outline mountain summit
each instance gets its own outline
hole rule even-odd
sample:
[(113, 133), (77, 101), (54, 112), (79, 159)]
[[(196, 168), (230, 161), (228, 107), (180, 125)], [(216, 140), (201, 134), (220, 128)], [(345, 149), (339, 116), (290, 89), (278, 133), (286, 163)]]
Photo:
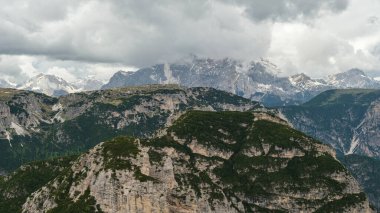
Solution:
[(356, 69), (352, 69), (345, 72), (329, 76), (328, 82), (329, 84), (334, 86), (337, 88), (359, 88), (372, 89), (376, 89), (380, 88), (380, 82), (366, 75), (362, 70)]
[(39, 74), (29, 80), (24, 84), (18, 87), (17, 89), (28, 90), (29, 90), (46, 94), (50, 96), (60, 96), (65, 95), (69, 93), (77, 92), (78, 90), (72, 85), (63, 79), (54, 75)]
[[(90, 78), (86, 79), (80, 79), (73, 83), (70, 83), (65, 80), (64, 79), (54, 75), (41, 74), (37, 75), (37, 76), (33, 77), (25, 83), (17, 87), (17, 89), (34, 91), (35, 92), (43, 93), (47, 95), (56, 97), (72, 93), (84, 91), (90, 91), (100, 89), (103, 83), (98, 80)], [(4, 87), (0, 83), (0, 87)]]

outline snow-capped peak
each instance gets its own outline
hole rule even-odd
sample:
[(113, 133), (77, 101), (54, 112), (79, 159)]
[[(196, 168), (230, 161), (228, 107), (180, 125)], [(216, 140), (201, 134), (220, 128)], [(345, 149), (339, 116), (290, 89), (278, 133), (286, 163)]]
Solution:
[(50, 96), (58, 96), (65, 95), (69, 93), (72, 93), (80, 91), (74, 86), (63, 79), (57, 76), (44, 74), (41, 73), (34, 77), (33, 77), (24, 84), (18, 87), (17, 89), (36, 91), (34, 92), (40, 92)]
[(376, 81), (375, 79), (366, 75), (362, 70), (356, 69), (352, 69), (345, 72), (339, 73), (328, 77), (328, 83), (337, 87), (338, 88), (379, 88), (380, 86), (380, 82)]
[(305, 74), (303, 73), (299, 74), (297, 74), (289, 77), (289, 78), (292, 83), (296, 83), (305, 82), (311, 80), (311, 78)]
[(264, 67), (265, 67), (266, 72), (270, 73), (277, 76), (278, 75), (282, 72), (281, 71), (279, 67), (268, 59), (262, 58), (260, 58), (260, 59), (256, 64), (258, 63)]
[(0, 79), (0, 88), (14, 88), (18, 85), (17, 84), (9, 81), (10, 80), (4, 79)]
[(318, 91), (322, 89), (328, 89), (329, 85), (323, 80), (319, 79), (313, 79), (305, 74), (303, 73), (299, 74), (298, 74), (288, 77), (289, 82), (294, 86), (297, 88), (305, 91), (306, 90), (316, 90)]

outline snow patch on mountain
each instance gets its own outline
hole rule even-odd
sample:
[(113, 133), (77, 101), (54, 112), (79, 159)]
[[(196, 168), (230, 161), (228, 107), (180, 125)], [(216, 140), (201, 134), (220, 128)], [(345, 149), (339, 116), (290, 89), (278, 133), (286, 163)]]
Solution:
[(346, 153), (344, 154), (348, 155), (353, 154), (355, 150), (359, 144), (359, 140), (360, 142), (359, 137), (358, 139), (355, 135), (353, 139), (352, 139), (349, 151)]

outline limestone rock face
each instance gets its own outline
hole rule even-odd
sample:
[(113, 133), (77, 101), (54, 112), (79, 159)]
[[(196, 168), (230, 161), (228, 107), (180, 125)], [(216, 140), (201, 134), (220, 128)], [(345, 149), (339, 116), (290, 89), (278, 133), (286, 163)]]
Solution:
[(366, 196), (361, 190), (354, 178), (347, 171), (332, 155), (333, 151), (330, 147), (322, 144), (282, 123), (281, 119), (272, 116), (247, 112), (213, 112), (191, 111), (178, 118), (161, 136), (149, 139), (139, 139), (128, 137), (119, 137), (98, 145), (75, 160), (64, 173), (32, 194), (23, 206), (23, 213), (45, 212), (65, 208), (73, 208), (77, 205), (82, 207), (86, 206), (94, 212), (100, 211), (109, 212), (262, 212), (275, 210), (289, 212), (372, 212)]
[(52, 123), (50, 115), (51, 111), (51, 107), (57, 100), (53, 98), (40, 94), (25, 91), (21, 91), (13, 89), (1, 89), (0, 94), (0, 138), (8, 140), (10, 146), (12, 146), (12, 139), (16, 136), (29, 136), (40, 131), (40, 126), (43, 124), (48, 124)]
[[(345, 90), (333, 90), (322, 93), (307, 103), (299, 106), (285, 107), (280, 109), (283, 118), (289, 121), (293, 127), (319, 140), (324, 143), (332, 145), (339, 154), (340, 158), (359, 181), (362, 187), (369, 196), (371, 203), (378, 209), (380, 209), (380, 204), (379, 200), (380, 194), (377, 167), (377, 163), (375, 163), (380, 156), (380, 90), (347, 89)], [(360, 81), (354, 81), (351, 83), (360, 83)]]

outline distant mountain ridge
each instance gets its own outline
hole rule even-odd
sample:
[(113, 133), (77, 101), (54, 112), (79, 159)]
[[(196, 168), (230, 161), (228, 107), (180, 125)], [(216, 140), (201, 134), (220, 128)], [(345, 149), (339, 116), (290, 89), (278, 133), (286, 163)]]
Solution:
[(298, 106), (291, 106), (280, 108), (280, 110), (286, 118), (295, 128), (315, 137), (324, 142), (332, 145), (337, 150), (343, 154), (357, 154), (367, 156), (380, 158), (380, 128), (378, 124), (380, 123), (380, 90), (366, 89), (346, 89), (344, 90), (331, 90), (322, 93), (306, 103)]
[[(57, 97), (68, 94), (73, 93), (84, 91), (98, 90), (102, 86), (103, 82), (93, 79), (80, 79), (74, 83), (70, 83), (60, 77), (54, 75), (44, 74), (41, 73), (33, 77), (24, 83), (20, 85), (8, 88), (16, 88), (22, 90), (27, 90), (42, 93), (50, 96)], [(1, 83), (0, 80), (0, 87), (3, 87)], [(9, 86), (4, 86), (5, 88)]]
[(367, 76), (362, 70), (357, 69), (353, 69), (333, 75), (328, 76), (324, 79), (314, 79), (303, 73), (298, 74), (287, 77), (279, 77), (280, 68), (268, 60), (264, 59), (247, 63), (228, 58), (222, 59), (214, 59), (193, 57), (191, 60), (185, 60), (181, 62), (173, 63), (158, 64), (151, 67), (142, 68), (136, 71), (119, 71), (114, 74), (106, 84), (93, 78), (78, 79), (76, 82), (68, 82), (61, 78), (53, 75), (41, 74), (37, 75), (21, 85), (16, 85), (4, 80), (0, 80), (0, 88), (14, 88), (28, 90), (42, 93), (52, 96), (59, 96), (82, 91), (90, 91), (94, 90), (146, 85), (151, 84), (177, 84), (188, 87), (211, 87), (233, 93), (252, 100), (261, 102), (265, 105), (270, 107), (275, 106), (298, 105), (306, 102), (322, 92), (332, 89), (361, 88), (362, 89), (380, 89), (380, 82), (371, 77)]
[(375, 79), (368, 76), (362, 70), (358, 69), (352, 69), (345, 72), (336, 74), (334, 75), (328, 76), (328, 83), (340, 89), (351, 88), (373, 89), (380, 89), (380, 81), (375, 80)]
[(255, 101), (261, 102), (268, 106), (276, 106), (300, 104), (304, 103), (324, 91), (332, 89), (343, 88), (380, 88), (380, 82), (368, 76), (362, 71), (357, 69), (353, 69), (346, 72), (328, 76), (326, 80), (320, 79), (313, 79), (303, 73), (287, 77), (278, 77), (279, 68), (268, 60), (263, 59), (245, 64), (237, 60), (227, 58), (222, 60), (198, 58), (194, 57), (191, 61), (169, 64), (160, 64), (130, 72), (119, 71), (112, 76), (109, 82), (101, 88), (104, 89), (143, 85), (148, 84), (168, 84), (173, 83), (188, 87), (201, 86), (211, 87), (233, 93)]
[(24, 90), (28, 90), (43, 93), (50, 96), (60, 96), (65, 95), (70, 93), (79, 92), (79, 90), (77, 89), (62, 78), (52, 75), (42, 74), (40, 74), (32, 78), (23, 84), (17, 87), (17, 89)]

